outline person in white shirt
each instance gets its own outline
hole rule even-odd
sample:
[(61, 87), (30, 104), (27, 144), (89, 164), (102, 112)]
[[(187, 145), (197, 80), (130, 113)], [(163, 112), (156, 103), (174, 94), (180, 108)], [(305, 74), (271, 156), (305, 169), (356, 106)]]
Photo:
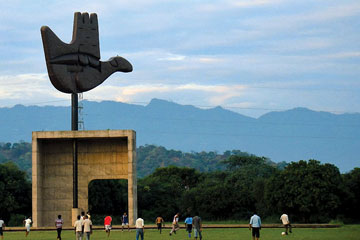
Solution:
[(5, 227), (5, 225), (4, 221), (0, 218), (0, 235), (2, 240), (4, 239), (3, 235), (3, 231)]
[(288, 215), (284, 213), (284, 214), (281, 215), (280, 219), (282, 222), (285, 229), (285, 234), (288, 235), (288, 230), (289, 228), (289, 232), (292, 233), (292, 227), (289, 220)]
[(178, 223), (180, 215), (180, 213), (178, 213), (174, 216), (172, 224), (172, 228), (169, 234), (171, 237), (172, 233), (174, 233), (176, 234), (176, 230), (177, 232), (180, 228)]
[(141, 240), (145, 239), (144, 238), (144, 220), (142, 218), (138, 218), (136, 221), (135, 228), (136, 226), (136, 240), (140, 239), (139, 238), (139, 234), (141, 236)]
[(77, 219), (74, 224), (74, 228), (76, 237), (76, 240), (82, 240), (83, 233), (82, 230), (82, 220), (80, 218), (80, 214), (79, 216), (78, 214)]
[(24, 224), (26, 229), (25, 237), (27, 237), (30, 231), (31, 224), (32, 222), (31, 217), (28, 218), (24, 220)]
[(90, 240), (90, 236), (92, 233), (92, 223), (90, 219), (89, 220), (87, 214), (86, 216), (85, 214), (84, 219), (82, 223), (84, 234), (86, 236), (86, 240)]

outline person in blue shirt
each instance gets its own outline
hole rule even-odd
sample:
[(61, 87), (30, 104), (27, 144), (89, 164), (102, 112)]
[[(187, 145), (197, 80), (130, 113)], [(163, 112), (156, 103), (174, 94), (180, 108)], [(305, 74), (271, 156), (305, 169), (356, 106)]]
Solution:
[(126, 213), (127, 212), (125, 212), (122, 217), (121, 219), (122, 221), (122, 232), (124, 228), (124, 226), (127, 226), (128, 227), (128, 231), (130, 231), (128, 219), (128, 217)]
[(192, 217), (188, 216), (185, 220), (185, 224), (186, 230), (188, 233), (189, 238), (191, 238), (192, 226)]
[(249, 229), (250, 231), (252, 228), (252, 236), (253, 240), (259, 240), (260, 236), (261, 224), (261, 220), (259, 216), (255, 214), (250, 218)]

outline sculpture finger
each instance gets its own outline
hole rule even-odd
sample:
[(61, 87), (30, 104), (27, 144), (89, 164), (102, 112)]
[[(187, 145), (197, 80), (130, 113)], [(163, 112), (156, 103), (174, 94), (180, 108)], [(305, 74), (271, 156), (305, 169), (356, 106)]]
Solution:
[(90, 22), (89, 14), (86, 12), (81, 14), (82, 18), (82, 21), (84, 25), (91, 23)]
[(97, 29), (98, 27), (98, 21), (97, 14), (95, 13), (91, 13), (90, 16), (90, 23), (92, 26), (92, 27)]
[(80, 12), (75, 12), (74, 15), (73, 32), (72, 41), (69, 43), (71, 44), (75, 42), (77, 38), (78, 34), (78, 30), (82, 25), (82, 17)]
[(73, 38), (70, 44), (74, 45), (78, 50), (76, 50), (80, 53), (88, 54), (100, 60), (99, 38), (98, 25), (97, 15), (93, 13), (89, 17), (89, 14), (85, 12), (85, 13), (76, 12), (74, 15), (74, 23)]

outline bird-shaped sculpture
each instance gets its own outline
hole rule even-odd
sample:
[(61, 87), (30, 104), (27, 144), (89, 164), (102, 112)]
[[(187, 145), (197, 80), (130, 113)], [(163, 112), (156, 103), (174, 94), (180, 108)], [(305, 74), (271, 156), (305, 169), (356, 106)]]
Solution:
[(110, 58), (108, 61), (100, 61), (99, 35), (97, 14), (93, 13), (92, 14), (76, 12), (74, 15), (73, 35), (72, 40), (69, 44), (62, 42), (50, 28), (46, 26), (41, 27), (41, 32), (47, 67), (50, 80), (54, 87), (60, 91), (66, 93), (81, 93), (92, 89), (96, 87), (106, 80), (111, 74), (117, 71), (124, 72), (131, 72), (133, 68), (131, 64), (125, 59), (118, 56)]

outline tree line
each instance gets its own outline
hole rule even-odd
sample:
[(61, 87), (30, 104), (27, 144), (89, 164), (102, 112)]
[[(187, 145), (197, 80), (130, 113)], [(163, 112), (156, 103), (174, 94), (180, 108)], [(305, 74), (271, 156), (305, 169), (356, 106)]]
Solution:
[[(221, 154), (214, 151), (206, 152), (194, 152), (186, 153), (176, 150), (169, 150), (162, 146), (148, 145), (137, 147), (137, 177), (142, 178), (154, 172), (159, 167), (173, 166), (194, 168), (201, 172), (210, 172), (218, 170), (225, 170), (225, 165), (221, 162), (232, 155), (246, 156), (250, 154), (238, 150), (226, 151)], [(31, 143), (21, 141), (18, 143), (0, 143), (0, 163), (11, 162), (15, 163), (20, 169), (26, 172), (28, 177), (31, 178)], [(288, 163), (284, 162), (276, 163), (268, 160), (268, 164), (282, 168)]]
[(270, 222), (277, 222), (280, 215), (285, 212), (291, 217), (292, 221), (302, 223), (324, 223), (333, 220), (339, 220), (345, 222), (358, 222), (360, 218), (360, 168), (356, 168), (346, 174), (341, 174), (336, 166), (329, 164), (323, 164), (315, 160), (292, 162), (283, 169), (277, 168), (268, 164), (266, 158), (254, 156), (242, 156), (233, 155), (223, 162), (227, 165), (226, 170), (213, 172), (201, 173), (192, 168), (167, 167), (156, 169), (154, 173), (139, 180), (138, 191), (139, 212), (143, 217), (151, 219), (161, 213), (165, 218), (170, 219), (174, 213), (179, 211), (185, 215), (200, 214), (205, 220), (247, 220), (255, 212)]
[[(318, 161), (314, 160), (275, 164), (265, 157), (260, 157), (239, 151), (229, 151), (221, 155), (213, 152), (207, 153), (185, 154), (179, 151), (171, 151), (168, 156), (165, 148), (150, 145), (138, 148), (138, 168), (141, 164), (154, 171), (150, 174), (146, 174), (149, 170), (143, 172), (144, 176), (138, 179), (138, 215), (151, 222), (160, 214), (165, 220), (170, 221), (176, 212), (193, 215), (198, 214), (205, 220), (247, 220), (255, 212), (268, 222), (277, 222), (280, 215), (285, 212), (290, 216), (293, 222), (310, 223), (321, 223), (336, 220), (355, 223), (360, 221), (360, 168), (355, 168), (351, 171), (342, 174), (336, 166), (331, 164), (323, 164)], [(26, 171), (19, 169), (13, 162), (0, 164), (0, 215), (10, 225), (15, 225), (22, 216), (31, 214), (31, 184)], [(89, 209), (94, 217), (109, 214), (116, 216), (121, 216), (127, 204), (127, 182), (122, 180), (92, 181), (89, 186)], [(181, 159), (196, 162), (200, 167), (183, 166), (186, 162)], [(3, 146), (9, 155), (13, 146)], [(203, 162), (195, 158), (197, 154), (203, 158)], [(24, 149), (21, 144), (15, 148)], [(26, 156), (19, 151), (18, 156)], [(105, 205), (103, 199), (105, 195), (107, 200)], [(156, 162), (151, 166), (152, 161)]]

